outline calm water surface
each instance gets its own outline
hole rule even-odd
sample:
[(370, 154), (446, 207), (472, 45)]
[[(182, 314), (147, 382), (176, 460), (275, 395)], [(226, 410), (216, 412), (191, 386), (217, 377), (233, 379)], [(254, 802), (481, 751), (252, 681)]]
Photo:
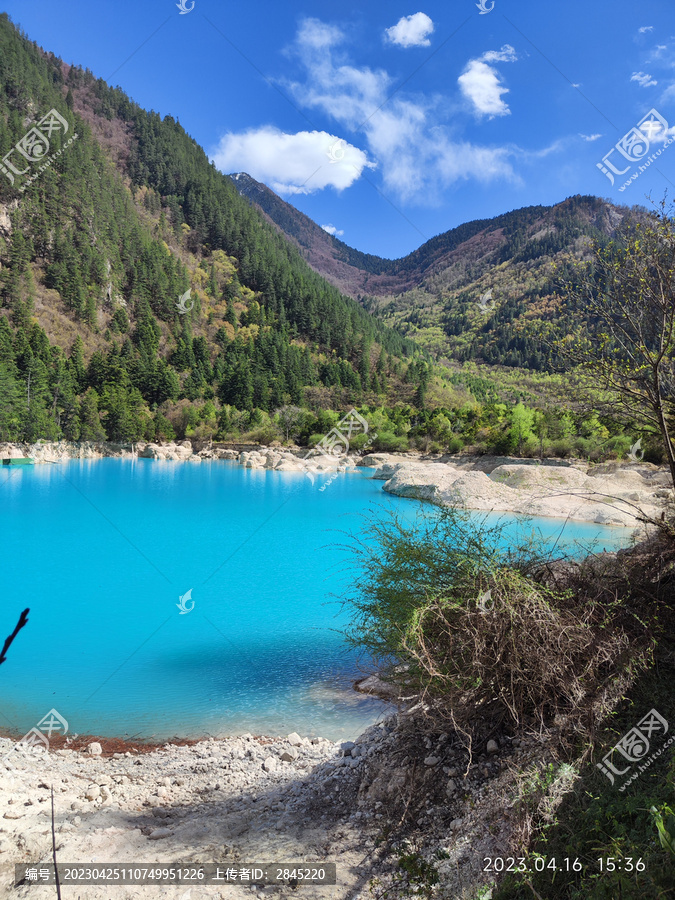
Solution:
[[(419, 504), (382, 493), (382, 482), (369, 479), (372, 470), (360, 470), (337, 478), (323, 491), (301, 474), (244, 469), (230, 462), (187, 463), (108, 459), (0, 470), (2, 590), (0, 637), (10, 632), (25, 605), (31, 608), (29, 624), (19, 635), (0, 670), (0, 730), (26, 732), (53, 707), (68, 720), (71, 733), (164, 739), (176, 736), (228, 735), (244, 732), (282, 734), (292, 731), (338, 739), (354, 737), (388, 708), (351, 690), (352, 681), (361, 674), (354, 655), (346, 651), (339, 630), (348, 620), (334, 596), (345, 592), (352, 577), (343, 548), (347, 532), (359, 530), (364, 512), (397, 509), (412, 517)], [(628, 530), (569, 522), (564, 532), (568, 540), (599, 538), (601, 550), (628, 542)], [(546, 539), (555, 540), (563, 523), (552, 519), (533, 519)], [(195, 608), (182, 615), (177, 604), (189, 589)]]

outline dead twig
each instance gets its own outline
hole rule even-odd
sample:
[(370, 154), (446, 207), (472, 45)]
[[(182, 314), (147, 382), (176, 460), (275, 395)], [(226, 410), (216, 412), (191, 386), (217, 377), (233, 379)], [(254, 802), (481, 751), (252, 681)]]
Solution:
[(58, 900), (61, 900), (60, 882), (59, 877), (56, 854), (55, 824), (54, 801), (54, 797), (53, 784), (51, 787), (51, 822), (52, 844), (52, 851), (55, 875), (55, 883)]
[(12, 634), (6, 638), (1, 652), (0, 653), (0, 664), (6, 661), (6, 654), (19, 632), (28, 622), (28, 615), (31, 609), (27, 608), (22, 611), (22, 612)]

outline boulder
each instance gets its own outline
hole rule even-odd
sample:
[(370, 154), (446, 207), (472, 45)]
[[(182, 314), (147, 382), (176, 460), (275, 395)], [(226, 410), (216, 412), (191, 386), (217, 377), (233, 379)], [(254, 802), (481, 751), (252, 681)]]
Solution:
[[(442, 503), (444, 494), (449, 493), (455, 482), (469, 476), (444, 464), (404, 463), (395, 466), (392, 476), (385, 484), (383, 489), (387, 492), (393, 493), (400, 496), (429, 501), (437, 504)], [(470, 473), (474, 478), (479, 479), (490, 480), (482, 473)]]
[(384, 681), (377, 675), (371, 675), (355, 682), (353, 686), (356, 691), (361, 693), (370, 694), (386, 699), (397, 698), (400, 693), (399, 689), (394, 685)]
[(299, 754), (297, 749), (294, 746), (281, 752), (280, 759), (285, 762), (292, 762), (297, 759)]
[(532, 465), (512, 464), (497, 466), (489, 476), (492, 481), (507, 485), (508, 487), (529, 490), (553, 489), (558, 491), (562, 488), (569, 489), (589, 489), (589, 478), (576, 468), (557, 466), (540, 466)]
[(139, 448), (138, 455), (140, 458), (161, 459), (166, 459), (166, 454), (163, 448), (156, 444), (152, 443), (147, 443), (144, 448)]
[(177, 459), (187, 459), (193, 456), (192, 446), (190, 441), (182, 441), (181, 444), (170, 446), (170, 458)]
[(394, 466), (406, 462), (410, 462), (410, 457), (396, 455), (385, 453), (369, 453), (359, 458), (357, 465), (362, 467), (377, 468), (386, 465), (390, 465)]

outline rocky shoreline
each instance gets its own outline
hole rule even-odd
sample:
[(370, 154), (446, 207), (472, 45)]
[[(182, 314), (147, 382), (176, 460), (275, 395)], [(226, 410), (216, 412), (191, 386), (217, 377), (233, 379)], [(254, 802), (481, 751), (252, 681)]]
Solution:
[(474, 510), (510, 512), (528, 516), (570, 519), (604, 525), (636, 527), (642, 517), (657, 519), (668, 503), (673, 501), (673, 488), (669, 469), (646, 463), (611, 463), (592, 465), (577, 460), (572, 464), (551, 460), (543, 461), (482, 457), (464, 459), (460, 457), (437, 462), (381, 460), (372, 477), (386, 481), (383, 488), (387, 492), (444, 506), (452, 506)]
[(38, 442), (34, 444), (0, 444), (0, 457), (32, 457), (37, 464), (58, 463), (73, 459), (97, 459), (109, 457), (183, 461), (194, 463), (217, 460), (233, 461), (246, 468), (302, 473), (314, 480), (316, 475), (348, 472), (356, 467), (373, 469), (372, 478), (384, 481), (383, 489), (389, 493), (438, 505), (449, 505), (474, 510), (503, 512), (590, 522), (601, 525), (635, 526), (641, 516), (656, 519), (674, 496), (669, 470), (642, 462), (616, 462), (594, 465), (583, 461), (541, 460), (466, 455), (450, 457), (428, 458), (419, 453), (398, 454), (370, 453), (360, 457), (347, 455), (338, 458), (297, 448), (210, 445), (186, 440), (181, 442), (120, 444), (104, 442)]
[[(302, 886), (307, 900), (372, 900), (371, 879), (391, 879), (393, 858), (379, 840), (392, 820), (398, 820), (412, 772), (417, 772), (419, 796), (415, 796), (415, 827), (426, 849), (442, 851), (443, 898), (474, 898), (477, 887), (488, 882), (480, 861), (508, 846), (514, 824), (507, 812), (513, 805), (511, 769), (547, 759), (549, 740), (497, 738), (472, 757), (447, 734), (429, 736), (417, 730), (411, 710), (369, 727), (357, 740), (338, 743), (291, 733), (285, 738), (264, 738), (247, 735), (180, 746), (170, 743), (141, 754), (133, 749), (105, 755), (96, 741), (78, 749), (62, 748), (41, 754), (12, 752), (12, 741), (0, 738), (0, 896), (37, 899), (54, 897), (54, 886), (27, 883), (14, 888), (14, 863), (51, 863), (51, 787), (54, 791), (56, 847), (58, 863), (153, 863), (157, 864), (334, 862), (337, 868), (336, 886)], [(94, 886), (62, 889), (64, 898), (99, 900), (130, 898), (285, 898), (295, 893), (290, 885), (253, 887), (248, 884), (224, 887)]]

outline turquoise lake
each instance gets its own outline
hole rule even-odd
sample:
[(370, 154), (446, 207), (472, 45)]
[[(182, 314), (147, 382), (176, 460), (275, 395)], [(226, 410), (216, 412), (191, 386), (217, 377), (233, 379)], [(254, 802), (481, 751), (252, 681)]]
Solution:
[[(338, 740), (353, 737), (389, 709), (382, 702), (356, 694), (350, 686), (364, 672), (337, 632), (348, 620), (336, 597), (347, 591), (351, 577), (346, 532), (358, 532), (364, 511), (379, 514), (393, 508), (414, 517), (420, 504), (385, 494), (366, 468), (337, 477), (322, 493), (318, 488), (330, 479), (321, 475), (314, 486), (301, 474), (245, 469), (227, 461), (191, 463), (106, 459), (0, 470), (2, 589), (0, 639), (11, 632), (22, 608), (30, 606), (29, 624), (18, 636), (0, 670), (0, 731), (25, 733), (53, 707), (68, 721), (70, 733), (149, 739), (244, 733), (280, 735), (291, 731)], [(565, 540), (598, 540), (598, 550), (627, 544), (630, 530), (567, 522)], [(551, 541), (560, 534), (562, 519), (529, 519)], [(194, 609), (181, 615), (178, 600), (190, 590)]]

